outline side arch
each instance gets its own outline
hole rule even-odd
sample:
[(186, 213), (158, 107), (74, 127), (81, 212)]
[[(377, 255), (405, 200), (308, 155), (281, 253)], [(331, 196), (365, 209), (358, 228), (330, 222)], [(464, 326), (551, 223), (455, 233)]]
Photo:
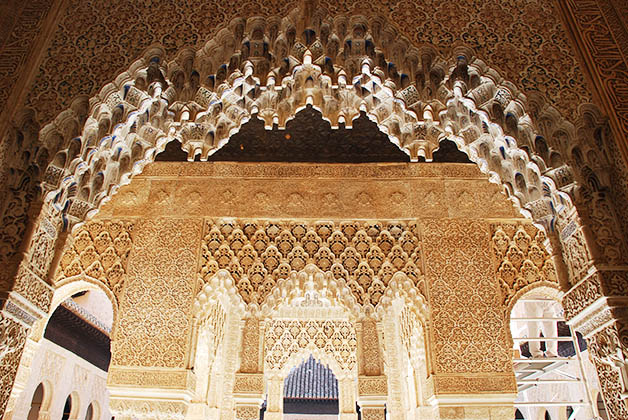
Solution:
[(98, 281), (88, 278), (78, 278), (76, 279), (67, 279), (58, 285), (53, 295), (47, 316), (35, 322), (29, 333), (29, 338), (37, 342), (43, 338), (46, 327), (50, 318), (56, 309), (67, 299), (80, 292), (85, 291), (94, 290), (103, 292), (108, 299), (112, 309), (113, 315), (112, 335), (118, 318), (118, 302), (114, 293), (104, 285)]

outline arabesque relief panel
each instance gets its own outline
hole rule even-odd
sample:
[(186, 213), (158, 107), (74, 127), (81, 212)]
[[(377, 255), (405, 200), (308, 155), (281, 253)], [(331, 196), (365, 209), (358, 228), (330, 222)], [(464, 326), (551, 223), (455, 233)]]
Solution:
[(142, 220), (137, 223), (133, 233), (134, 246), (128, 261), (128, 277), (120, 301), (120, 317), (115, 329), (112, 342), (112, 366), (147, 366), (177, 368), (185, 367), (186, 358), (188, 353), (188, 338), (191, 326), (192, 306), (194, 296), (201, 223), (190, 219), (167, 219)]
[[(508, 328), (502, 309), (503, 304), (492, 261), (491, 250), (492, 246), (490, 224), (483, 221), (461, 220), (432, 220), (423, 222), (423, 246), (425, 257), (425, 270), (430, 298), (432, 348), (433, 352), (433, 367), (436, 374), (435, 392), (459, 392), (463, 389), (470, 392), (478, 391), (488, 385), (491, 391), (514, 391), (515, 387), (509, 344), (506, 337)], [(494, 373), (492, 377), (483, 377), (482, 373)]]

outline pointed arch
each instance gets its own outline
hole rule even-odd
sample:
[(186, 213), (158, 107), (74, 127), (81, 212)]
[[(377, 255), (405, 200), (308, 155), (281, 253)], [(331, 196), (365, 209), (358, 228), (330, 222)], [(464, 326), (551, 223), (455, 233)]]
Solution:
[(311, 346), (291, 354), (280, 371), (282, 377), (287, 377), (291, 370), (297, 367), (307, 360), (311, 356), (318, 362), (329, 367), (335, 377), (339, 380), (346, 377), (351, 377), (357, 375), (357, 373), (340, 366), (334, 355), (318, 347)]
[(384, 313), (390, 309), (396, 299), (402, 299), (404, 303), (410, 311), (417, 315), (423, 326), (426, 326), (429, 318), (429, 313), (427, 299), (423, 292), (418, 289), (408, 277), (406, 273), (402, 272), (396, 272), (393, 276), (385, 290), (383, 295), (375, 309), (376, 313), (380, 318), (383, 317)]

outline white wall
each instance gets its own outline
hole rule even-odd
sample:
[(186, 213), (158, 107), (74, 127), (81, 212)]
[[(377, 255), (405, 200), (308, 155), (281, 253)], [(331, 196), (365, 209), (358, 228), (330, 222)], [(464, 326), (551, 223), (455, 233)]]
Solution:
[(45, 390), (51, 394), (45, 396), (45, 400), (51, 399), (48, 406), (45, 402), (42, 410), (48, 409), (49, 418), (55, 420), (61, 418), (66, 398), (75, 391), (79, 398), (73, 398), (73, 404), (78, 404), (78, 415), (72, 419), (84, 420), (89, 404), (93, 402), (97, 403), (98, 420), (111, 420), (111, 415), (109, 409), (109, 394), (106, 387), (107, 373), (89, 363), (67, 350), (45, 339), (37, 343), (29, 339), (16, 381), (16, 385), (22, 388), (11, 412), (7, 411), (4, 416), (3, 420), (19, 420), (26, 419), (31, 406), (32, 397), (38, 385), (44, 381), (51, 385)]

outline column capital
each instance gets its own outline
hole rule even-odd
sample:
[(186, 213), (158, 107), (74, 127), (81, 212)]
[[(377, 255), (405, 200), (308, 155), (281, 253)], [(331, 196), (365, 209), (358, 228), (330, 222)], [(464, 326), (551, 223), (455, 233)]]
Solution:
[(235, 398), (245, 398), (251, 395), (262, 395), (264, 392), (264, 375), (261, 373), (236, 373), (235, 377), (233, 393)]
[(261, 402), (258, 404), (249, 404), (241, 403), (236, 401), (235, 410), (235, 416), (236, 420), (258, 420), (260, 417), (260, 410)]

